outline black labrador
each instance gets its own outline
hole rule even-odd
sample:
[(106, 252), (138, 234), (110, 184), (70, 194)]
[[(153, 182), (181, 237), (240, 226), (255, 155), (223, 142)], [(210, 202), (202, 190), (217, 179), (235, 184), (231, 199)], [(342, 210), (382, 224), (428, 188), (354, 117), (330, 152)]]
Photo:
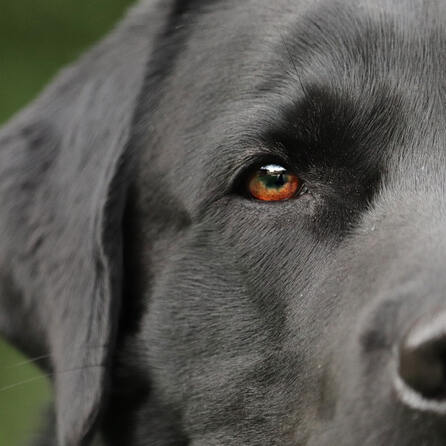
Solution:
[(49, 355), (41, 367), (54, 375), (54, 417), (41, 445), (218, 446), (446, 445), (446, 1), (419, 2), (410, 0), (341, 1), (317, 0), (147, 0), (140, 3), (108, 38), (60, 75), (38, 99), (2, 129), (0, 139), (0, 328), (7, 338), (29, 355)]

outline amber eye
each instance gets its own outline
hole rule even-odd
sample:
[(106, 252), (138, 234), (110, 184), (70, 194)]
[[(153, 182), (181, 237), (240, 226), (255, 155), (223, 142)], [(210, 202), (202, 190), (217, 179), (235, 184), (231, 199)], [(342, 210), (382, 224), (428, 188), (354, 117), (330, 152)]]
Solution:
[(273, 164), (270, 164), (257, 169), (248, 181), (248, 188), (251, 195), (258, 200), (267, 201), (279, 201), (293, 198), (300, 189), (300, 182), (297, 176), (287, 171), (287, 169), (282, 166)]

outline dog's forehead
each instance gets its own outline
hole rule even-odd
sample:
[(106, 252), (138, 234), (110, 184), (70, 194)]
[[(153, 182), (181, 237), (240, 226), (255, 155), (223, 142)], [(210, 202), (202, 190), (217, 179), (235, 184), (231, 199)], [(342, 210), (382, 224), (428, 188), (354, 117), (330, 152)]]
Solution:
[[(177, 50), (172, 58), (165, 58), (168, 68), (165, 83), (174, 94), (187, 94), (192, 87), (192, 95), (186, 96), (183, 106), (191, 103), (194, 110), (198, 100), (207, 99), (195, 94), (203, 91), (204, 86), (215, 93), (205, 104), (207, 109), (220, 111), (226, 100), (243, 100), (250, 92), (258, 95), (259, 91), (251, 91), (260, 83), (279, 83), (289, 72), (290, 61), (297, 64), (299, 78), (304, 78), (307, 72), (313, 77), (327, 83), (346, 82), (350, 89), (353, 82), (359, 83), (362, 91), (365, 82), (374, 83), (380, 75), (389, 80), (413, 82), (415, 75), (431, 76), (442, 75), (444, 58), (446, 6), (441, 2), (422, 2), (381, 0), (376, 2), (334, 2), (323, 0), (314, 2), (282, 0), (275, 2), (258, 0), (246, 2), (189, 2), (202, 7), (167, 22), (168, 29), (174, 23), (175, 29), (167, 32), (168, 38), (160, 42), (161, 51), (173, 43)], [(355, 77), (357, 68), (363, 70), (359, 79)], [(423, 86), (434, 85), (434, 82), (424, 82)]]
[[(156, 88), (155, 106), (148, 109), (157, 110), (151, 118), (156, 140), (163, 146), (154, 149), (159, 153), (157, 169), (165, 172), (172, 185), (181, 183), (180, 201), (195, 205), (203, 195), (203, 178), (225, 165), (239, 163), (237, 142), (262, 132), (265, 125), (279, 119), (282, 112), (298, 103), (307, 87), (335, 92), (338, 98), (346, 97), (355, 108), (358, 115), (371, 104), (377, 95), (388, 96), (388, 111), (392, 109), (391, 101), (399, 101), (405, 117), (394, 117), (399, 126), (405, 118), (408, 131), (405, 135), (412, 145), (437, 146), (437, 155), (444, 141), (443, 129), (445, 96), (443, 67), (445, 62), (446, 32), (441, 17), (446, 17), (444, 3), (406, 2), (382, 0), (375, 2), (299, 2), (281, 0), (276, 2), (257, 1), (245, 2), (212, 2), (211, 7), (203, 2), (190, 2), (190, 9), (183, 3), (182, 10), (183, 18), (177, 18), (178, 32), (173, 31), (160, 45), (162, 50), (173, 44), (182, 50), (163, 60), (165, 77)], [(183, 175), (193, 170), (194, 175)]]

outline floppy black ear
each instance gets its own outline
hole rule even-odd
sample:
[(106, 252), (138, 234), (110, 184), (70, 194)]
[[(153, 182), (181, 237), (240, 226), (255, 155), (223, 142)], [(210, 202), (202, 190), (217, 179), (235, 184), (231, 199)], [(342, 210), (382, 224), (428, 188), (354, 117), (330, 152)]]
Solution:
[(132, 129), (132, 124), (152, 48), (152, 41), (162, 23), (160, 10), (150, 0), (140, 5), (110, 36), (73, 66), (62, 73), (39, 98), (0, 131), (0, 332), (29, 354), (49, 354), (48, 369), (54, 372), (58, 437), (60, 445), (74, 446), (87, 443), (103, 403), (109, 357), (113, 348), (121, 297), (122, 217), (131, 155), (126, 149)]

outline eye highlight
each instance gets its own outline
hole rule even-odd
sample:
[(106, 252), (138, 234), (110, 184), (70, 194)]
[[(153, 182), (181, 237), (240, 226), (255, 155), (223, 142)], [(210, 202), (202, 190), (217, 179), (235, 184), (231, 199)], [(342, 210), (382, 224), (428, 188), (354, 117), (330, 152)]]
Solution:
[(294, 197), (300, 189), (301, 183), (298, 177), (289, 171), (283, 166), (275, 164), (269, 164), (259, 168), (250, 176), (247, 184), (247, 188), (251, 196), (262, 201), (283, 201)]

